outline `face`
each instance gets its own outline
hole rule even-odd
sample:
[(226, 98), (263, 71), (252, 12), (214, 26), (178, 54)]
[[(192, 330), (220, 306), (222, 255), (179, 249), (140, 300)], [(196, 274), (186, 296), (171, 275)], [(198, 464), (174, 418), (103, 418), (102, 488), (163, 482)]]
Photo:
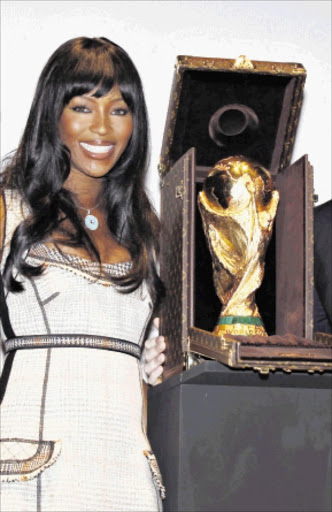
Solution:
[(71, 152), (71, 167), (70, 178), (76, 177), (81, 179), (84, 177), (94, 179), (103, 177), (112, 169), (123, 153), (127, 146), (133, 131), (133, 122), (132, 115), (118, 88), (114, 87), (107, 95), (97, 98), (92, 96), (94, 91), (82, 96), (73, 97), (69, 103), (64, 109), (59, 122), (59, 132), (61, 140)]

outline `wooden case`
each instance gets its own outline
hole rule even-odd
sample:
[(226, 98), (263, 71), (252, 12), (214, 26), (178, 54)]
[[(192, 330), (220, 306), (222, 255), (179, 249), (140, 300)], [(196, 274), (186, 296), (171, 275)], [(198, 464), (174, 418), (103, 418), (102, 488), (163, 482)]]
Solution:
[[(289, 166), (300, 111), (306, 74), (302, 64), (250, 61), (243, 56), (236, 60), (180, 56), (177, 60), (163, 140), (159, 169), (162, 182), (161, 199), (162, 236), (161, 243), (161, 276), (165, 283), (167, 292), (161, 311), (161, 333), (166, 337), (167, 345), (164, 379), (195, 364), (203, 357), (215, 359), (235, 368), (254, 368), (263, 373), (279, 368), (289, 371), (295, 370), (320, 371), (331, 369), (331, 347), (313, 340), (313, 171), (306, 155)], [(281, 197), (272, 238), (267, 252), (265, 274), (262, 285), (255, 295), (269, 338), (225, 336), (221, 339), (211, 334), (219, 315), (221, 306), (213, 285), (211, 259), (205, 239), (197, 206), (197, 195), (205, 178), (215, 163), (222, 158), (239, 153), (259, 161), (270, 170)], [(259, 122), (253, 131), (249, 129), (239, 135), (223, 137), (218, 145), (209, 135), (209, 123), (215, 112), (235, 105), (254, 110)]]

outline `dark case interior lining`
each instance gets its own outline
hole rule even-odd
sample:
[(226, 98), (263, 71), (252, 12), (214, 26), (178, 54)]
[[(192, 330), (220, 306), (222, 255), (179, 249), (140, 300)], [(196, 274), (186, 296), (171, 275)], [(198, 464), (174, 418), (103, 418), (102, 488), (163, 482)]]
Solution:
[[(295, 78), (288, 76), (278, 76), (247, 73), (222, 72), (187, 70), (183, 72), (183, 80), (173, 140), (170, 150), (170, 160), (173, 165), (191, 146), (196, 148), (197, 166), (212, 166), (219, 160), (228, 156), (239, 154), (258, 160), (274, 174), (274, 169), (270, 169), (272, 164), (276, 166), (280, 157), (287, 121), (283, 118), (282, 111), (289, 112), (285, 105), (290, 105), (294, 92)], [(257, 129), (248, 128), (238, 135), (221, 137), (222, 146), (216, 144), (209, 135), (209, 126), (210, 120), (214, 113), (223, 106), (234, 104), (245, 105), (255, 112), (259, 121)]]

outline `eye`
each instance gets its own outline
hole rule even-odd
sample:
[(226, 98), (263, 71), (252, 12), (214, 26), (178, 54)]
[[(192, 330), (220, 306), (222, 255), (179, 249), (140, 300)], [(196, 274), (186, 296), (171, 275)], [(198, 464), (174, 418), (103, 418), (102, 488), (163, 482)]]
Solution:
[(129, 109), (127, 108), (118, 108), (111, 111), (111, 115), (125, 116), (126, 115), (129, 113)]
[(86, 106), (82, 105), (78, 105), (71, 107), (71, 110), (78, 113), (90, 113), (90, 111)]

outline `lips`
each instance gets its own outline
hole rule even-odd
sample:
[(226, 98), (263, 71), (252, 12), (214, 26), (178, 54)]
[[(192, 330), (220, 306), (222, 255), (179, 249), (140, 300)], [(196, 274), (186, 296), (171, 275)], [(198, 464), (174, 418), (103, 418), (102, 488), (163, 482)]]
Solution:
[(79, 143), (84, 152), (86, 153), (92, 158), (99, 158), (97, 159), (107, 158), (112, 152), (115, 146), (115, 145), (108, 142), (96, 143), (81, 142)]

